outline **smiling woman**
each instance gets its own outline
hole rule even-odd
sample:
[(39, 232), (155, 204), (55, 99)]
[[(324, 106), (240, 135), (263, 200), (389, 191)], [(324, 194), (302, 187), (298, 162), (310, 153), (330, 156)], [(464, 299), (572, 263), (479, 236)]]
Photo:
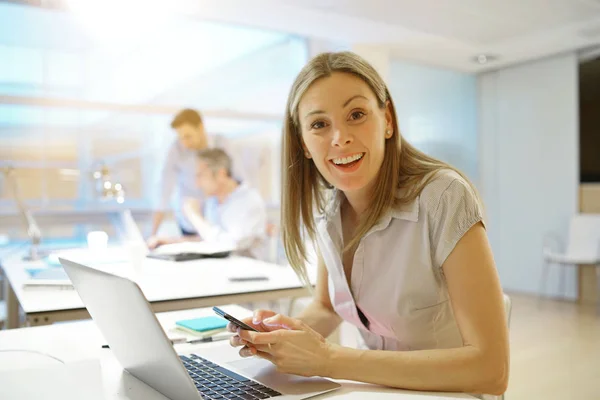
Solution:
[[(323, 53), (309, 62), (299, 74), (289, 94), (284, 131), (282, 214), (283, 240), (290, 264), (306, 283), (304, 231), (315, 244), (319, 254), (318, 277), (313, 301), (296, 320), (259, 309), (247, 322), (262, 332), (241, 332), (231, 340), (233, 346), (245, 345), (241, 352), (243, 356), (257, 355), (271, 361), (282, 371), (303, 375), (319, 375), (417, 390), (454, 391), (481, 394), (502, 394), (507, 387), (509, 351), (502, 293), (485, 230), (481, 201), (471, 183), (456, 169), (417, 150), (400, 135), (394, 104), (387, 87), (372, 66), (354, 53)], [(343, 320), (358, 327), (368, 350), (350, 349), (327, 343), (325, 339)]]
[[(325, 180), (356, 201), (360, 198), (369, 199), (360, 192), (370, 191), (375, 183), (375, 178), (382, 165), (386, 139), (392, 137), (391, 116), (385, 107), (381, 108), (377, 99), (363, 80), (355, 76), (337, 72), (333, 74), (327, 79), (318, 80), (307, 90), (299, 104), (298, 114), (299, 122), (302, 132), (302, 145), (307, 157), (312, 159)], [(363, 211), (366, 204), (358, 205)], [(318, 111), (311, 111), (316, 107)]]

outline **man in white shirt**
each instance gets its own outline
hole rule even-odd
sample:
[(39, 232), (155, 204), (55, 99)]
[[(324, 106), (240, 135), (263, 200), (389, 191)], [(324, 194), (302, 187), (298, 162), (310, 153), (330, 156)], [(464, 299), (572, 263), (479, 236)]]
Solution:
[[(208, 139), (201, 116), (198, 111), (191, 109), (184, 109), (175, 116), (170, 126), (177, 132), (177, 138), (170, 147), (162, 171), (162, 179), (159, 200), (154, 214), (151, 235), (148, 241), (149, 248), (153, 248), (159, 245), (156, 235), (170, 205), (173, 194), (177, 194), (173, 212), (183, 236), (194, 236), (198, 233), (183, 212), (183, 205), (184, 199), (196, 198), (200, 204), (204, 196), (201, 189), (196, 184), (196, 176), (197, 152), (206, 148), (216, 146), (225, 147), (224, 139), (217, 137)], [(236, 177), (241, 175), (236, 172)]]
[[(235, 248), (237, 254), (257, 258), (263, 258), (264, 246), (266, 238), (266, 205), (257, 190), (250, 188), (247, 184), (237, 181), (232, 175), (232, 160), (223, 149), (205, 149), (197, 153), (198, 162), (196, 168), (196, 185), (204, 193), (203, 216), (198, 212), (199, 206), (197, 200), (192, 198), (185, 201), (181, 210), (199, 235), (192, 237), (186, 237), (182, 240), (199, 240), (222, 243), (231, 243)], [(158, 244), (173, 243), (182, 239), (158, 239)]]

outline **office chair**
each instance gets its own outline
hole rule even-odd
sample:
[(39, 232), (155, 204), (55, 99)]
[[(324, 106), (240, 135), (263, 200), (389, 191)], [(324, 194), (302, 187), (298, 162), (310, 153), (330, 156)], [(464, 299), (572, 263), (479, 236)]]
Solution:
[(0, 330), (4, 329), (4, 327), (6, 319), (6, 302), (2, 300), (0, 300)]
[[(600, 265), (600, 255), (599, 251), (600, 237), (600, 214), (578, 214), (571, 218), (569, 229), (567, 246), (565, 251), (559, 238), (556, 234), (549, 233), (545, 236), (543, 244), (543, 264), (538, 297), (539, 301), (546, 292), (546, 283), (549, 271), (551, 265), (555, 265), (565, 267), (581, 265), (588, 266), (592, 266), (597, 269)], [(563, 267), (559, 279), (559, 291), (561, 295), (565, 295), (565, 277), (566, 269)]]

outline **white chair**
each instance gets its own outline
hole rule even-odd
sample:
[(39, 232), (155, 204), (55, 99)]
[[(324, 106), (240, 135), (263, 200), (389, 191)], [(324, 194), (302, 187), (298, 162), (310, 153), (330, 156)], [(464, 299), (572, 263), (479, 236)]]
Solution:
[[(578, 214), (571, 218), (569, 230), (568, 243), (565, 251), (559, 238), (553, 234), (549, 234), (544, 238), (543, 249), (543, 258), (544, 262), (541, 277), (539, 293), (539, 299), (546, 293), (546, 283), (551, 264), (564, 267), (584, 265), (597, 267), (600, 263), (600, 214)], [(565, 294), (565, 277), (566, 269), (562, 267), (562, 271), (559, 278), (559, 293)]]
[(510, 328), (511, 317), (512, 309), (512, 303), (510, 298), (508, 295), (504, 294), (503, 296), (507, 323), (508, 328)]
[(0, 330), (4, 329), (4, 326), (6, 322), (6, 302), (2, 300), (0, 300)]
[(4, 326), (6, 322), (6, 315), (7, 313), (5, 297), (5, 293), (4, 289), (5, 285), (5, 281), (3, 280), (7, 279), (4, 277), (2, 269), (0, 267), (0, 330), (4, 329)]

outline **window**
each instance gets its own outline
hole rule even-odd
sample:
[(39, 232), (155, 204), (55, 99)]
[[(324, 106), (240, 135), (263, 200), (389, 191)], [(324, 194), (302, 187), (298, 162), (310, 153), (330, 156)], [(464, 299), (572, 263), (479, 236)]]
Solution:
[[(99, 200), (92, 174), (105, 164), (109, 169), (113, 180), (122, 183), (126, 193), (124, 208), (150, 208), (153, 203), (153, 195), (166, 146), (175, 138), (169, 126), (172, 117), (180, 108), (193, 107), (203, 112), (209, 134), (221, 134), (233, 138), (266, 137), (278, 142), (285, 103), (291, 83), (308, 58), (304, 39), (280, 33), (203, 21), (183, 16), (173, 16), (144, 27), (143, 33), (123, 31), (115, 36), (104, 26), (102, 31), (91, 29), (73, 12), (6, 3), (0, 3), (0, 138), (0, 167), (15, 167), (23, 199), (38, 209), (93, 209), (116, 206)], [(15, 205), (7, 186), (0, 181), (0, 205), (3, 210), (16, 210)]]

